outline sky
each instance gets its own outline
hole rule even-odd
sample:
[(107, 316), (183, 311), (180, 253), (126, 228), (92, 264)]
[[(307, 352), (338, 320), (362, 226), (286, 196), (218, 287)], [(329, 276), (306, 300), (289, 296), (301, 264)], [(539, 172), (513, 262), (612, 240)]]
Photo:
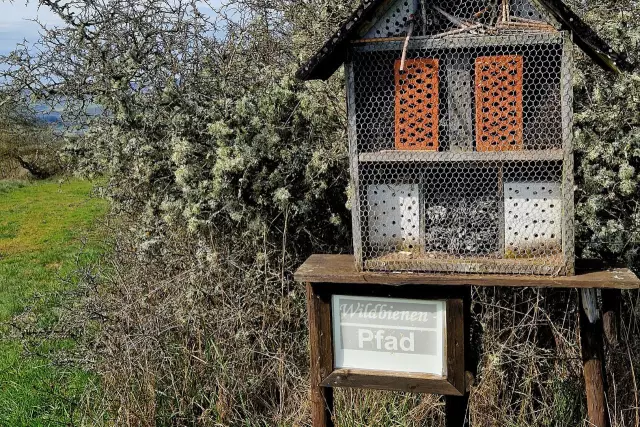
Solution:
[[(46, 7), (39, 8), (38, 0), (32, 0), (27, 3), (27, 0), (0, 0), (0, 55), (6, 54), (12, 51), (15, 47), (17, 43), (20, 43), (26, 39), (30, 44), (36, 42), (39, 36), (40, 26), (36, 23), (32, 21), (37, 18), (43, 23), (47, 25), (61, 25), (62, 21)], [(210, 0), (209, 4), (215, 7), (221, 5), (222, 0)], [(201, 12), (205, 13), (212, 13), (211, 9), (204, 6)]]
[(26, 39), (30, 43), (37, 41), (40, 28), (38, 24), (31, 21), (37, 18), (47, 25), (59, 25), (62, 21), (56, 16), (46, 7), (38, 8), (38, 0), (33, 0), (26, 5), (25, 0), (17, 0), (12, 3), (6, 0), (0, 0), (0, 54), (5, 54), (9, 52), (19, 43)]

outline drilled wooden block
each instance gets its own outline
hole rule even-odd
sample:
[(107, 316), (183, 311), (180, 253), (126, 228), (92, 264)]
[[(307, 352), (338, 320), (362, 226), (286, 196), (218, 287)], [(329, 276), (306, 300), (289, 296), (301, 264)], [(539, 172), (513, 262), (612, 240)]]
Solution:
[(551, 256), (562, 254), (562, 192), (560, 183), (552, 182), (504, 182), (505, 239), (505, 250), (508, 258)]
[(438, 116), (439, 112), (438, 101), (438, 77), (439, 63), (438, 59), (420, 58), (406, 60), (404, 70), (400, 71), (401, 63), (400, 59), (395, 62), (395, 145), (397, 150), (438, 150)]
[(523, 58), (519, 56), (489, 56), (477, 58), (475, 67), (476, 83), (476, 151), (499, 151), (522, 150), (523, 143)]
[(418, 185), (405, 184), (391, 185), (385, 184), (381, 185), (368, 185), (367, 198), (370, 209), (368, 218), (369, 230), (368, 242), (374, 246), (410, 252), (419, 251), (420, 222), (419, 215), (419, 208), (420, 198)]

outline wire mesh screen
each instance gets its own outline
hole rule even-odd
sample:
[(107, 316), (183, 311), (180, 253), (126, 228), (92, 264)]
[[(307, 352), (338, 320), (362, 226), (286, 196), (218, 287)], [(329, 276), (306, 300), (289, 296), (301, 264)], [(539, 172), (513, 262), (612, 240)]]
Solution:
[[(571, 58), (566, 36), (558, 32), (521, 31), (517, 34), (470, 34), (439, 38), (430, 35), (411, 37), (403, 54), (404, 40), (363, 40), (352, 45), (348, 70), (351, 160), (354, 185), (354, 239), (359, 266), (367, 270), (557, 275), (571, 274), (573, 270), (573, 163), (571, 136)], [(527, 10), (524, 6), (520, 11), (532, 19)]]
[(529, 0), (468, 0), (464, 1), (454, 0), (436, 2), (429, 0), (398, 0), (389, 6), (365, 35), (365, 39), (405, 36), (412, 25), (412, 34), (424, 36), (462, 33), (465, 27), (483, 28), (489, 27), (505, 31), (517, 31), (535, 29), (543, 30), (549, 28), (548, 21), (553, 21)]

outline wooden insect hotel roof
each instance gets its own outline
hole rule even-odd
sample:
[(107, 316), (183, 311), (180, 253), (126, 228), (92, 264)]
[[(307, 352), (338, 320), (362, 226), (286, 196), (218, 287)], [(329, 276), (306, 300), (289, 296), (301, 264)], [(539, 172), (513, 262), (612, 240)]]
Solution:
[[(391, 0), (369, 0), (362, 3), (341, 26), (324, 44), (321, 49), (299, 68), (296, 76), (302, 80), (327, 79), (340, 67), (345, 60), (347, 52), (347, 46), (350, 41), (361, 38), (369, 27), (380, 17), (380, 11), (393, 4)], [(634, 66), (628, 62), (624, 55), (619, 54), (586, 23), (560, 0), (532, 0), (537, 8), (541, 11), (548, 22), (556, 26), (558, 30), (571, 31), (573, 35), (573, 41), (590, 57), (605, 70), (617, 72), (634, 70)]]

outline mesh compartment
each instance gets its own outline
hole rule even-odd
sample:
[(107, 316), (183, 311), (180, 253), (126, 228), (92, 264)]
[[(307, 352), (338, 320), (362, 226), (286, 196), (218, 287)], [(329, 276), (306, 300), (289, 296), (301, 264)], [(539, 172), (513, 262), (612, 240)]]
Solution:
[[(365, 270), (556, 275), (573, 274), (573, 184), (571, 54), (567, 35), (556, 31), (510, 28), (490, 33), (439, 35), (428, 31), (450, 31), (448, 26), (417, 29), (425, 35), (410, 37), (405, 54), (405, 70), (400, 70), (405, 40), (360, 40), (352, 44), (346, 69), (348, 78), (351, 171), (354, 189), (354, 241), (358, 265)], [(440, 11), (462, 20), (485, 2), (465, 2), (465, 10), (443, 3)], [(517, 13), (527, 20), (542, 19), (524, 2), (510, 1), (508, 13)]]
[[(425, 104), (431, 101), (426, 95), (437, 95), (439, 100), (437, 137), (430, 145), (437, 146), (439, 151), (448, 151), (453, 148), (459, 151), (475, 151), (479, 118), (485, 105), (476, 102), (484, 88), (477, 73), (482, 70), (483, 63), (501, 59), (507, 63), (521, 63), (518, 68), (522, 72), (508, 82), (517, 84), (514, 124), (510, 129), (516, 132), (507, 143), (517, 149), (532, 150), (562, 149), (561, 89), (560, 85), (562, 45), (559, 37), (554, 44), (540, 43), (528, 45), (451, 48), (447, 49), (417, 48), (420, 43), (415, 40), (407, 54), (407, 67), (416, 59), (438, 61), (437, 75), (433, 80), (438, 86), (436, 91), (424, 91), (422, 95)], [(374, 152), (394, 149), (396, 138), (396, 92), (400, 90), (396, 84), (394, 65), (401, 55), (401, 42), (378, 43), (374, 46), (356, 46), (353, 53), (353, 61), (355, 100), (355, 112), (358, 152)], [(499, 95), (490, 98), (487, 108), (500, 99)], [(500, 82), (501, 76), (495, 75), (491, 80), (494, 84)], [(500, 137), (499, 133), (488, 131), (496, 141)], [(445, 43), (423, 43), (428, 46)], [(501, 86), (493, 86), (493, 92)]]

